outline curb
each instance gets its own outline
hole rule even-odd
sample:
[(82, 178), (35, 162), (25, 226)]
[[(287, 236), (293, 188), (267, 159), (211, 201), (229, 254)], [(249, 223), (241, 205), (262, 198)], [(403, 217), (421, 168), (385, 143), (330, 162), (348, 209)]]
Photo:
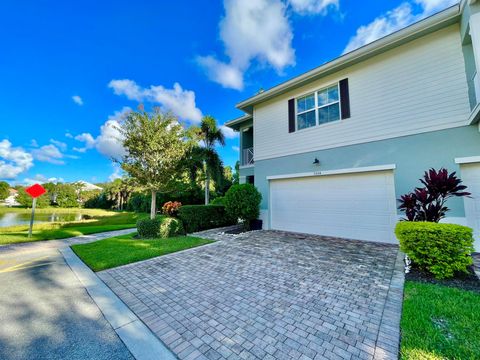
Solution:
[(404, 254), (398, 250), (387, 296), (384, 311), (382, 315), (379, 332), (376, 342), (376, 349), (374, 355), (374, 359), (391, 360), (395, 360), (399, 358), (400, 344), (401, 336), (400, 325), (402, 313), (404, 285), (405, 278), (404, 269)]
[(98, 276), (79, 259), (70, 247), (58, 249), (63, 256), (67, 264), (80, 281), (112, 327), (134, 357), (138, 360), (173, 360), (177, 358), (151, 331), (112, 291)]

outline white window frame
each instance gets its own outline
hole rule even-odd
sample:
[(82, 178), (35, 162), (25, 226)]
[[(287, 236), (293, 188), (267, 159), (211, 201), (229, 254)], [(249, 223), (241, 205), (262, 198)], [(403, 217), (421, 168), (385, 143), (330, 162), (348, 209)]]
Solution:
[[(295, 121), (296, 131), (302, 131), (330, 124), (342, 120), (341, 97), (339, 83), (340, 82), (336, 82), (321, 88), (312, 92), (307, 93), (295, 98)], [(319, 123), (319, 109), (332, 105), (338, 103), (339, 105), (339, 120), (330, 121), (322, 124)], [(338, 100), (319, 106), (318, 103), (318, 93), (323, 91), (336, 85), (337, 86), (338, 96)], [(315, 111), (315, 125), (301, 129), (298, 128), (298, 115), (300, 115), (311, 111)], [(304, 111), (298, 112), (298, 99), (310, 96), (310, 95), (314, 94), (314, 100), (315, 104), (313, 109), (306, 110)]]

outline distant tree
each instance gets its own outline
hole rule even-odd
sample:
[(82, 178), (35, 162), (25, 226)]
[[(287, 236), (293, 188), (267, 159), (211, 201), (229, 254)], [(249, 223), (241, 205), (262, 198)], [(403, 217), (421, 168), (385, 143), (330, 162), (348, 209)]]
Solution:
[(193, 145), (186, 155), (185, 163), (192, 177), (199, 171), (203, 173), (205, 181), (205, 204), (209, 204), (210, 192), (210, 180), (212, 179), (219, 184), (222, 180), (223, 174), (223, 164), (221, 159), (215, 148), (218, 145), (225, 146), (225, 137), (213, 116), (203, 116), (199, 127), (192, 127), (189, 131), (194, 140)]
[(233, 178), (232, 167), (230, 166), (225, 166), (223, 169), (223, 175), (220, 183), (216, 185), (217, 195), (224, 195), (233, 184)]
[(78, 201), (82, 204), (84, 204), (91, 199), (92, 199), (99, 196), (102, 192), (102, 190), (81, 190), (81, 192), (77, 194)]
[(10, 192), (9, 193), (10, 186), (7, 182), (3, 181), (0, 181), (0, 201), (4, 200), (9, 196)]
[(239, 172), (240, 162), (238, 161), (236, 161), (235, 166), (235, 172), (234, 172), (232, 181), (234, 185), (239, 184)]
[(135, 189), (132, 179), (128, 178), (120, 178), (113, 181), (105, 186), (105, 193), (108, 200), (112, 201), (116, 205), (114, 205), (117, 210), (123, 210), (131, 195)]
[(73, 207), (79, 207), (80, 203), (79, 205), (76, 189), (72, 185), (68, 184), (57, 184), (56, 189), (56, 199), (55, 204), (59, 206), (68, 208)]
[(186, 153), (186, 145), (184, 141), (185, 131), (173, 114), (164, 112), (156, 108), (152, 114), (141, 110), (130, 113), (119, 129), (124, 139), (123, 144), (126, 150), (126, 154), (120, 162), (122, 169), (128, 173), (136, 185), (151, 192), (150, 218), (156, 218), (156, 195), (158, 191), (170, 191), (176, 178), (181, 175), (182, 170), (180, 163)]
[[(17, 187), (18, 192), (18, 196), (16, 197), (16, 201), (25, 207), (31, 207), (32, 205), (33, 200), (31, 196), (25, 191), (25, 187)], [(37, 198), (36, 207), (41, 208), (47, 207), (50, 206), (50, 194), (49, 196), (48, 191), (44, 194)]]

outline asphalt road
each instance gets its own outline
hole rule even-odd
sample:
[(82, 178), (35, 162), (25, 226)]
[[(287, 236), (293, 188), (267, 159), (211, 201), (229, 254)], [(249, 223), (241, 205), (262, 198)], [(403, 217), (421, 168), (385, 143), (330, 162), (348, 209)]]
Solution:
[(32, 246), (25, 246), (14, 249), (0, 248), (0, 359), (133, 359), (133, 357), (107, 321), (81, 284), (65, 262), (57, 247), (45, 242)]

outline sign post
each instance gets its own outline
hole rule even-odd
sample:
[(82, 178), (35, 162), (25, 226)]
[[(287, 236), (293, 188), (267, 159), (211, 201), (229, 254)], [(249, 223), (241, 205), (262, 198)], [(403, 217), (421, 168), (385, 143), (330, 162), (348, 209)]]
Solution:
[(28, 235), (28, 238), (31, 238), (33, 226), (36, 203), (37, 198), (42, 195), (46, 192), (46, 189), (42, 187), (42, 186), (38, 184), (35, 184), (25, 189), (26, 192), (33, 198), (32, 205), (32, 209), (30, 223)]

